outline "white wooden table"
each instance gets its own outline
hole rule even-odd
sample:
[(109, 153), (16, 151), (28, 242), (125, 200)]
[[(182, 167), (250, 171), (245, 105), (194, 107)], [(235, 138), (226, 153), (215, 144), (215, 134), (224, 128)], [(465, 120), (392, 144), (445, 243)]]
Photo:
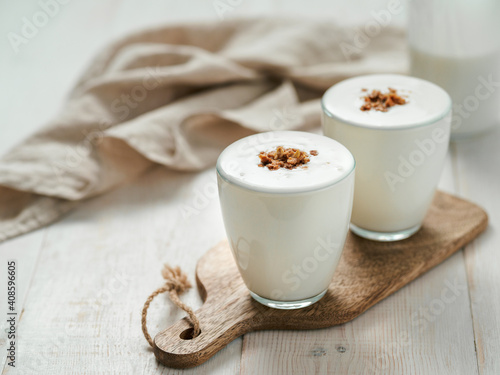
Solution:
[[(187, 218), (179, 215), (184, 204), (190, 205), (200, 190), (214, 182), (214, 170), (209, 170), (198, 174), (178, 173), (158, 168), (134, 183), (86, 202), (54, 225), (0, 244), (0, 328), (0, 356), (4, 374), (170, 374), (183, 372), (158, 365), (140, 330), (140, 312), (146, 296), (163, 282), (159, 270), (164, 262), (180, 265), (193, 278), (196, 260), (209, 248), (225, 236), (217, 197), (203, 204), (198, 214)], [(273, 331), (252, 333), (236, 340), (205, 364), (185, 373), (248, 374), (500, 374), (500, 198), (500, 130), (486, 137), (452, 145), (440, 185), (442, 189), (473, 200), (486, 208), (490, 216), (490, 228), (480, 238), (445, 262), (353, 321), (342, 326), (316, 331)], [(14, 53), (7, 37), (9, 32), (20, 32), (24, 17), (30, 19), (41, 7), (38, 1), (4, 1), (0, 5), (0, 73), (2, 93), (0, 104), (0, 155), (56, 114), (76, 79), (97, 51), (110, 41), (128, 32), (156, 24), (184, 20), (219, 19), (213, 1), (175, 1), (89, 0), (68, 2), (54, 11), (44, 26)], [(220, 0), (233, 8), (224, 17), (256, 15), (327, 17), (337, 21), (356, 22), (371, 17), (370, 12), (388, 6), (384, 0), (350, 2), (319, 0), (299, 1), (269, 0)], [(6, 366), (6, 258), (18, 260), (19, 293), (18, 302), (23, 311), (18, 327), (17, 368)], [(154, 333), (181, 318), (183, 314), (160, 296), (150, 309), (149, 328)], [(183, 297), (186, 302), (196, 308), (202, 303), (194, 288)], [(404, 14), (392, 19), (392, 24), (403, 24)]]

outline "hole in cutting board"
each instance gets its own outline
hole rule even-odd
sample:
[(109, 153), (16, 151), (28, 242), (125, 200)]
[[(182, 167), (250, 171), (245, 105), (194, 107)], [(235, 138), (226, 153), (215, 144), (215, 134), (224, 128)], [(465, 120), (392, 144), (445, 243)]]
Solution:
[[(189, 328), (180, 333), (179, 337), (184, 340), (190, 340), (196, 337), (194, 335), (194, 330), (193, 328)], [(200, 333), (201, 335), (201, 330), (198, 335), (198, 337)]]

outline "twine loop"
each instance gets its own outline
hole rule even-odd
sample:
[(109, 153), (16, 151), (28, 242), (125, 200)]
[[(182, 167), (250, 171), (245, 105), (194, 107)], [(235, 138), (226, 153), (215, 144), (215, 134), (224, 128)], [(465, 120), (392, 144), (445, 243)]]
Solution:
[(154, 298), (160, 294), (167, 292), (171, 301), (188, 314), (188, 319), (193, 327), (193, 338), (199, 335), (200, 331), (200, 326), (199, 321), (192, 309), (181, 301), (179, 297), (184, 292), (192, 287), (192, 286), (188, 279), (186, 274), (178, 267), (174, 268), (166, 264), (162, 270), (162, 275), (165, 280), (165, 285), (154, 291), (147, 299), (143, 306), (141, 322), (143, 334), (151, 347), (154, 347), (154, 342), (149, 333), (147, 327), (147, 312), (150, 305)]

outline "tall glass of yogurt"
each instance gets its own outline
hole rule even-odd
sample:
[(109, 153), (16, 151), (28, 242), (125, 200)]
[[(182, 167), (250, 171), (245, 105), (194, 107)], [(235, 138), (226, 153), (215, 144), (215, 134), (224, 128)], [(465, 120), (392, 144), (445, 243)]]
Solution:
[[(352, 152), (357, 162), (356, 182), (351, 223), (351, 230), (361, 237), (381, 241), (393, 241), (408, 238), (419, 230), (435, 193), (447, 152), (450, 134), (451, 108), (451, 100), (448, 94), (439, 86), (424, 80), (407, 76), (382, 74), (362, 76), (343, 81), (328, 89), (322, 99), (323, 115), (322, 119), (324, 134), (340, 142)], [(367, 101), (370, 108), (371, 99), (365, 99), (375, 91), (383, 93), (394, 93), (403, 104), (386, 107), (366, 109)]]
[[(241, 275), (253, 298), (266, 306), (282, 309), (295, 309), (309, 306), (323, 297), (331, 281), (342, 252), (348, 230), (352, 207), (355, 167), (355, 162), (351, 153), (340, 143), (325, 136), (302, 132), (279, 131), (253, 135), (242, 139), (228, 146), (221, 154), (217, 162), (217, 174), (222, 214), (229, 243)], [(308, 162), (293, 169), (279, 168), (272, 170), (262, 164), (260, 155), (279, 148), (299, 150), (307, 155)]]
[(467, 0), (421, 0), (409, 2), (409, 22), (408, 33), (411, 75), (431, 81), (446, 90), (453, 100), (453, 108), (451, 137), (456, 140), (470, 137), (480, 133), (484, 133), (498, 126), (500, 122), (500, 37), (500, 2), (496, 0), (471, 1)]

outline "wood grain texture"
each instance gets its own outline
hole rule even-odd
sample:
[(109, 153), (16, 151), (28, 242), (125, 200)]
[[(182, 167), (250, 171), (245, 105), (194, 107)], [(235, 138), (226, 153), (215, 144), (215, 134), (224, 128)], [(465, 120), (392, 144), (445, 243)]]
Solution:
[(181, 339), (190, 328), (189, 323), (184, 319), (155, 336), (155, 354), (159, 361), (170, 367), (186, 368), (201, 364), (234, 339), (248, 332), (271, 329), (313, 329), (330, 327), (350, 321), (378, 302), (396, 291), (447, 258), (486, 229), (488, 220), (486, 213), (479, 206), (442, 192), (438, 192), (420, 231), (408, 240), (390, 243), (382, 243), (365, 240), (350, 233), (346, 242), (345, 248), (332, 282), (324, 298), (310, 307), (292, 311), (286, 311), (267, 308), (254, 301), (249, 295), (233, 260), (227, 242), (223, 242), (212, 249), (199, 261), (197, 268), (197, 282), (204, 304), (196, 313), (200, 320), (202, 334), (192, 339)]
[(499, 238), (500, 212), (500, 154), (499, 150), (500, 138), (500, 128), (496, 130), (481, 137), (453, 145), (453, 150), (457, 155), (457, 163), (456, 168), (460, 192), (464, 197), (473, 197), (479, 203), (488, 207), (490, 219), (490, 229), (466, 248), (465, 255), (475, 339), (475, 343), (478, 359), (479, 375), (495, 375), (500, 374), (500, 302), (500, 274), (499, 270), (500, 260)]
[[(24, 307), (24, 314), (18, 329), (18, 365), (15, 369), (5, 366), (4, 374), (61, 374), (66, 375), (89, 374), (131, 374), (135, 375), (156, 374), (178, 374), (176, 370), (168, 369), (158, 363), (142, 335), (140, 324), (141, 306), (147, 296), (162, 280), (160, 272), (154, 272), (162, 263), (174, 261), (190, 274), (194, 274), (196, 259), (202, 256), (208, 243), (215, 244), (223, 235), (223, 224), (212, 219), (220, 215), (218, 202), (214, 199), (197, 215), (184, 219), (179, 214), (179, 201), (171, 199), (191, 193), (185, 186), (202, 186), (213, 178), (213, 170), (198, 174), (170, 172), (162, 168), (157, 168), (135, 183), (93, 200), (80, 209), (69, 214), (62, 223), (48, 228), (37, 266)], [(192, 371), (198, 373), (234, 374), (238, 372), (241, 354), (241, 340), (236, 340), (219, 353), (214, 360)], [(169, 305), (164, 295), (163, 304), (161, 296), (151, 307), (149, 328), (154, 332), (183, 318), (183, 312)], [(197, 308), (202, 304), (195, 289), (183, 295), (183, 301)], [(190, 235), (192, 226), (197, 228), (198, 237)], [(201, 225), (211, 218), (215, 227)]]
[[(408, 374), (477, 375), (477, 367), (470, 316), (467, 291), (463, 291), (450, 302), (440, 306), (443, 289), (449, 294), (447, 283), (458, 281), (460, 286), (466, 286), (457, 271), (463, 268), (462, 252), (458, 251), (444, 262), (377, 304), (355, 319), (341, 325), (319, 330), (289, 331), (284, 330), (258, 331), (244, 335), (241, 375), (278, 374), (290, 374), (395, 375)], [(429, 314), (428, 320), (421, 314)]]

